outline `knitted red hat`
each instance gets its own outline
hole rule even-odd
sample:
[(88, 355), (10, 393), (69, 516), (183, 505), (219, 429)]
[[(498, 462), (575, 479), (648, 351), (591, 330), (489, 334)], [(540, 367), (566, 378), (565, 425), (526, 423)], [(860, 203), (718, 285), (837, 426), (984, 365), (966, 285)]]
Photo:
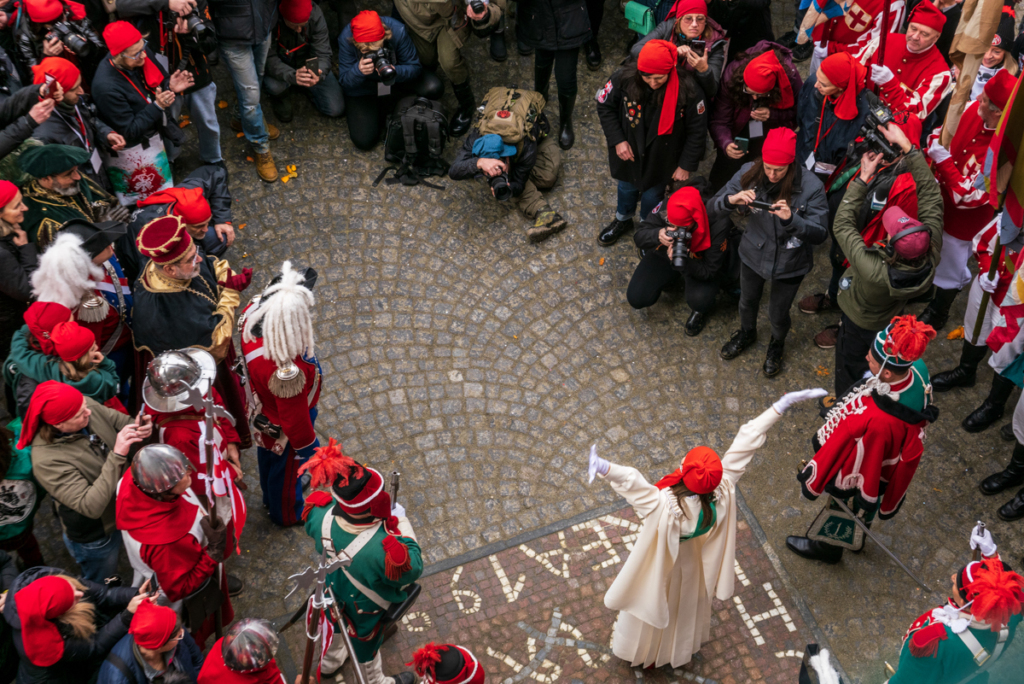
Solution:
[(26, 657), (33, 664), (39, 667), (50, 667), (60, 660), (64, 652), (64, 640), (53, 620), (67, 612), (75, 603), (74, 587), (66, 579), (51, 575), (36, 580), (17, 592), (14, 597), (21, 624), (21, 636)]
[(158, 264), (164, 265), (178, 263), (185, 255), (194, 242), (185, 227), (183, 220), (176, 216), (165, 216), (153, 220), (146, 224), (140, 232), (136, 241), (140, 253)]
[(651, 74), (668, 75), (668, 81), (663, 87), (665, 88), (664, 99), (659, 119), (658, 135), (666, 135), (672, 133), (676, 116), (679, 87), (678, 74), (676, 70), (678, 55), (676, 46), (669, 41), (654, 39), (644, 44), (640, 52), (637, 62), (637, 68), (641, 73)]
[(312, 0), (282, 0), (279, 6), (279, 10), (282, 17), (287, 21), (294, 24), (304, 24), (309, 21), (312, 9)]
[(58, 323), (51, 334), (52, 341), (58, 356), (65, 362), (74, 362), (90, 351), (95, 342), (95, 335), (91, 330), (72, 321)]
[(8, 204), (17, 196), (19, 189), (14, 183), (6, 180), (0, 180), (0, 209), (4, 208)]
[(707, 18), (708, 10), (705, 0), (677, 0), (666, 16), (666, 19), (677, 17), (682, 17), (688, 15), (703, 15)]
[(792, 107), (795, 101), (789, 77), (773, 50), (770, 49), (749, 61), (744, 69), (743, 78), (746, 86), (757, 93), (766, 94), (778, 85), (782, 95), (781, 100), (776, 107), (780, 109), (787, 109)]
[(933, 3), (928, 0), (922, 0), (911, 13), (908, 24), (915, 23), (935, 30), (941, 33), (946, 22), (946, 15), (936, 7)]
[(32, 395), (23, 423), (22, 431), (16, 449), (23, 449), (31, 443), (39, 429), (41, 422), (52, 426), (70, 419), (76, 415), (84, 403), (84, 397), (79, 390), (69, 385), (55, 381), (47, 381), (38, 385)]
[(54, 355), (55, 349), (51, 337), (52, 332), (56, 325), (70, 320), (72, 314), (71, 310), (60, 304), (53, 302), (37, 302), (30, 305), (24, 315), (24, 319), (30, 331), (38, 343), (40, 351), (47, 355)]
[[(59, 0), (24, 0), (23, 4), (30, 20), (37, 23), (49, 23), (60, 17), (65, 5)], [(68, 0), (66, 4), (70, 10), (71, 19), (80, 20), (86, 16), (85, 8), (82, 4)]]
[(137, 203), (139, 207), (155, 205), (172, 204), (171, 213), (182, 218), (186, 224), (193, 225), (205, 223), (212, 218), (212, 210), (208, 201), (204, 196), (202, 188), (185, 188), (174, 187), (154, 193)]
[(139, 605), (133, 617), (128, 631), (133, 637), (136, 644), (146, 649), (157, 649), (165, 645), (171, 637), (175, 635), (178, 630), (177, 615), (171, 608), (158, 605), (149, 600), (143, 600)]
[(363, 10), (356, 15), (351, 22), (352, 34), (353, 41), (360, 43), (372, 43), (384, 39), (385, 35), (385, 27), (380, 17), (375, 11), (369, 10)]
[(711, 246), (709, 223), (706, 208), (698, 190), (693, 187), (685, 187), (678, 190), (669, 198), (666, 213), (666, 217), (672, 225), (684, 228), (695, 224), (690, 245), (691, 252), (702, 252)]
[(985, 85), (983, 91), (992, 103), (994, 105), (1000, 109), (1005, 109), (1007, 103), (1017, 82), (1016, 77), (1012, 76), (1007, 69), (1000, 69)]
[(32, 67), (34, 84), (44, 84), (47, 74), (53, 75), (65, 93), (73, 89), (81, 77), (81, 73), (77, 66), (68, 60), (58, 57), (46, 57), (36, 65)]
[(128, 48), (144, 39), (139, 30), (133, 25), (126, 21), (116, 21), (107, 25), (103, 31), (103, 38), (112, 56), (117, 56)]
[(762, 147), (762, 158), (764, 163), (774, 166), (784, 166), (794, 162), (796, 154), (796, 133), (785, 127), (780, 127), (769, 130)]

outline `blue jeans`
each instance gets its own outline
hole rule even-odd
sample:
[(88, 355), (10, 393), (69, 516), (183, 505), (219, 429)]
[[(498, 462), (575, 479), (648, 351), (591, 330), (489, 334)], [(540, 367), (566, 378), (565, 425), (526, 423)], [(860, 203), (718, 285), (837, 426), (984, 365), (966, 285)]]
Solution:
[(271, 76), (267, 76), (264, 80), (264, 88), (271, 97), (290, 97), (292, 92), (303, 92), (309, 97), (317, 111), (326, 117), (336, 118), (342, 116), (345, 111), (345, 102), (340, 83), (333, 75), (329, 73), (319, 80), (317, 84), (311, 87), (292, 86)]
[(219, 43), (220, 53), (231, 75), (238, 101), (234, 114), (241, 120), (243, 131), (247, 139), (257, 153), (264, 154), (270, 152), (269, 139), (260, 103), (260, 90), (271, 42), (270, 34), (259, 43), (252, 45), (231, 41), (223, 41)]
[(195, 124), (199, 142), (200, 157), (204, 163), (210, 164), (222, 161), (222, 156), (220, 142), (220, 130), (216, 112), (216, 84), (212, 82), (206, 86), (182, 97), (177, 98), (171, 108), (172, 117), (176, 119), (185, 105), (189, 108), (191, 121)]
[(115, 530), (112, 534), (93, 542), (79, 543), (71, 541), (65, 533), (63, 537), (65, 546), (78, 564), (85, 579), (102, 584), (104, 579), (116, 573), (122, 540), (120, 531)]
[(640, 219), (644, 220), (657, 204), (661, 201), (664, 190), (664, 185), (657, 185), (650, 188), (641, 194), (638, 188), (632, 184), (624, 181), (618, 181), (616, 219), (622, 221), (630, 220), (634, 215), (639, 200), (640, 206)]
[[(312, 448), (305, 448), (301, 454), (295, 450), (289, 442), (281, 456), (263, 447), (257, 439), (257, 459), (264, 506), (268, 507), (268, 512), (273, 523), (280, 526), (288, 526), (301, 523), (304, 500), (302, 486), (297, 470), (312, 454)], [(314, 426), (317, 416), (317, 407), (312, 407), (309, 414)]]

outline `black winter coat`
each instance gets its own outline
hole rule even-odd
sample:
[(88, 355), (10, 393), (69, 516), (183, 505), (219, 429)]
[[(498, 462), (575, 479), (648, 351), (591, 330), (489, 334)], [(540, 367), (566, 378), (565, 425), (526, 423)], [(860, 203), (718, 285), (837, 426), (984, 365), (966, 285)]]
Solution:
[(538, 49), (555, 51), (580, 47), (589, 41), (592, 36), (589, 17), (584, 0), (519, 0), (517, 12), (517, 36), (525, 45)]
[(772, 27), (771, 0), (711, 0), (707, 3), (709, 16), (725, 29), (730, 40), (728, 60), (732, 61), (735, 55), (748, 49), (763, 40), (775, 41)]
[(22, 88), (0, 103), (0, 159), (15, 151), (26, 139), (32, 136), (37, 124), (28, 114), (31, 109), (39, 100), (39, 85), (31, 85)]
[[(156, 133), (160, 133), (162, 137), (178, 144), (184, 141), (184, 135), (178, 127), (153, 100), (154, 95), (145, 84), (142, 68), (124, 71), (114, 66), (108, 53), (99, 66), (92, 84), (92, 93), (100, 119), (124, 137), (128, 148), (138, 145)], [(169, 89), (169, 78), (167, 73), (156, 59), (152, 49), (146, 46), (147, 58), (159, 67), (164, 77), (160, 87), (165, 90)]]
[(30, 277), (37, 267), (37, 252), (36, 243), (30, 242), (20, 247), (13, 244), (13, 234), (0, 238), (0, 332), (0, 364), (6, 359), (10, 349), (10, 342), (13, 335), (23, 322), (23, 316), (32, 295)]
[[(707, 250), (691, 254), (684, 262), (683, 274), (702, 281), (710, 281), (716, 278), (728, 264), (728, 258), (732, 251), (728, 249), (727, 240), (738, 238), (739, 234), (730, 221), (720, 221), (709, 224), (711, 244)], [(634, 233), (634, 243), (641, 250), (654, 250), (657, 255), (668, 262), (668, 248), (661, 245), (658, 234), (662, 228), (671, 228), (667, 220), (667, 203), (661, 202), (641, 223)]]
[[(50, 118), (37, 126), (32, 137), (45, 144), (61, 144), (85, 149), (91, 153), (97, 147), (108, 151), (110, 147), (107, 137), (113, 130), (96, 116), (95, 106), (90, 103), (87, 95), (81, 95), (77, 108), (63, 103), (58, 104)], [(107, 174), (102, 169), (97, 174), (90, 163), (79, 166), (79, 171), (87, 175), (108, 192), (112, 190)], [(82, 126), (77, 117), (81, 116), (85, 131), (83, 140)]]
[(59, 661), (50, 667), (41, 667), (33, 664), (25, 656), (22, 638), (22, 628), (16, 604), (16, 593), (37, 579), (47, 576), (66, 573), (63, 569), (41, 566), (27, 570), (19, 575), (10, 589), (3, 613), (3, 617), (12, 629), (15, 646), (20, 657), (17, 684), (80, 684), (88, 681), (99, 668), (106, 656), (114, 646), (127, 632), (133, 616), (125, 608), (138, 591), (133, 587), (110, 588), (84, 579), (80, 580), (87, 588), (84, 599), (96, 605), (97, 621), (103, 616), (114, 616), (104, 624), (97, 624), (97, 631), (90, 640), (79, 639), (64, 634), (64, 652)]
[[(611, 175), (614, 179), (631, 183), (642, 192), (654, 186), (667, 183), (677, 167), (692, 173), (697, 170), (705, 145), (707, 130), (707, 102), (700, 89), (691, 83), (693, 96), (687, 97), (685, 84), (681, 79), (677, 104), (678, 109), (672, 132), (666, 136), (657, 135), (662, 106), (648, 108), (630, 100), (620, 82), (625, 71), (632, 67), (618, 69), (596, 96), (599, 118), (607, 141)], [(619, 158), (615, 150), (616, 145), (624, 141), (629, 143), (635, 159), (629, 162)]]
[[(536, 120), (530, 137), (524, 138), (515, 156), (509, 160), (508, 178), (513, 197), (520, 197), (531, 172), (536, 163), (538, 144), (550, 131), (550, 126), (545, 114), (541, 113)], [(453, 180), (461, 180), (486, 177), (477, 166), (478, 157), (472, 153), (473, 144), (481, 135), (479, 128), (473, 128), (470, 132), (452, 164), (448, 174)]]
[(219, 40), (240, 42), (251, 45), (259, 44), (267, 37), (278, 19), (278, 0), (209, 0), (209, 8)]
[(188, 60), (184, 70), (193, 74), (194, 84), (182, 94), (187, 95), (212, 83), (212, 76), (206, 54), (216, 49), (216, 34), (212, 20), (206, 18), (208, 7), (206, 0), (199, 0), (197, 6), (197, 14), (206, 28), (201, 42), (191, 33), (177, 35), (167, 23), (170, 12), (168, 8), (168, 0), (117, 0), (117, 12), (119, 17), (136, 25), (154, 47), (161, 45), (160, 31), (164, 33), (165, 46), (162, 53), (168, 58), (169, 73), (174, 73), (182, 59)]

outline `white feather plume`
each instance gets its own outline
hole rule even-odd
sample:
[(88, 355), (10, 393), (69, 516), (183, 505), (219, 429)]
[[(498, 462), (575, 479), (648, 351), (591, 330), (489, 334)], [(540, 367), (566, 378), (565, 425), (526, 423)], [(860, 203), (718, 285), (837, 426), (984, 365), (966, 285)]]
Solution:
[(820, 684), (840, 684), (840, 679), (838, 673), (831, 664), (828, 649), (822, 649), (818, 655), (812, 656), (809, 660), (812, 667), (817, 672)]
[(39, 266), (31, 277), (34, 297), (41, 302), (55, 302), (72, 309), (78, 306), (84, 295), (97, 287), (97, 282), (102, 282), (105, 273), (103, 268), (93, 263), (89, 255), (84, 248), (81, 237), (70, 233), (61, 232), (39, 259)]
[(251, 342), (255, 339), (252, 333), (253, 327), (262, 322), (262, 335), (266, 355), (280, 367), (287, 365), (297, 356), (314, 356), (314, 337), (310, 309), (314, 303), (313, 293), (302, 285), (304, 277), (301, 272), (293, 270), (290, 261), (285, 261), (282, 267), (282, 281), (265, 290), (258, 309), (247, 316), (242, 336), (245, 341)]

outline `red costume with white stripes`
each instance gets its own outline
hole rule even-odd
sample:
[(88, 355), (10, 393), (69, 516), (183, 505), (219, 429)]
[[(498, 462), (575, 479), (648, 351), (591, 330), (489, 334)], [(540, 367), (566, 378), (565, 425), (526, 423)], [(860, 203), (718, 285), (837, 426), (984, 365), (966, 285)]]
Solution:
[(953, 89), (952, 75), (949, 68), (938, 49), (933, 45), (917, 55), (907, 50), (905, 34), (890, 34), (887, 39), (883, 63), (896, 77), (881, 86), (881, 98), (894, 110), (906, 110), (924, 120), (939, 104), (945, 95)]
[(993, 218), (994, 210), (989, 201), (989, 195), (984, 188), (975, 188), (975, 182), (982, 173), (984, 160), (995, 129), (986, 128), (979, 112), (980, 103), (976, 100), (968, 106), (961, 117), (955, 134), (949, 146), (951, 157), (933, 165), (933, 169), (939, 182), (943, 198), (945, 220), (943, 226), (944, 232), (960, 240), (972, 240)]
[[(813, 29), (812, 38), (817, 45), (824, 42), (829, 56), (841, 52), (847, 52), (866, 65), (877, 49), (883, 21), (884, 0), (854, 0), (846, 9), (844, 15), (827, 20)], [(889, 34), (897, 33), (902, 23), (905, 10), (904, 0), (893, 0), (890, 5), (890, 17)]]

